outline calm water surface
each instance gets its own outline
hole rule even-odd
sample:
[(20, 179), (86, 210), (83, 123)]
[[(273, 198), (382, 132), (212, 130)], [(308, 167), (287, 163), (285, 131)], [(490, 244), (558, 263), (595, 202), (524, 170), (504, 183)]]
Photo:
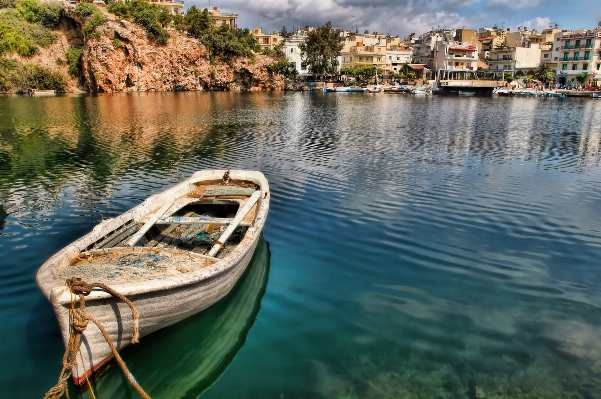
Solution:
[[(53, 310), (36, 287), (35, 271), (51, 254), (92, 229), (101, 217), (113, 217), (203, 168), (245, 168), (262, 170), (269, 180), (272, 192), (271, 209), (263, 240), (247, 273), (226, 299), (205, 312), (146, 338), (123, 352), (124, 361), (153, 398), (499, 398), (601, 398), (601, 103), (586, 99), (454, 98), (312, 93), (171, 93), (44, 98), (0, 98), (0, 203), (8, 214), (0, 234), (0, 397), (40, 398), (57, 379), (63, 347)], [(95, 385), (97, 398), (136, 398), (115, 366)], [(88, 391), (73, 395), (90, 398)]]

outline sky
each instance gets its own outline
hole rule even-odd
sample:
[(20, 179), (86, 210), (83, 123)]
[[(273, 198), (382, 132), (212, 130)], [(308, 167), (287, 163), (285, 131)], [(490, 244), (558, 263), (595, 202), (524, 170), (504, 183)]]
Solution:
[(513, 31), (518, 27), (541, 30), (557, 23), (561, 29), (595, 28), (601, 20), (601, 0), (186, 0), (186, 8), (192, 5), (203, 8), (217, 6), (221, 12), (238, 13), (238, 28), (262, 28), (264, 32), (280, 31), (284, 25), (289, 30), (309, 25), (319, 26), (330, 20), (336, 28), (352, 29), (356, 27), (362, 33), (367, 30), (404, 37), (411, 33), (421, 34), (434, 28), (468, 28), (477, 29), (484, 26), (490, 27), (495, 26), (509, 28)]

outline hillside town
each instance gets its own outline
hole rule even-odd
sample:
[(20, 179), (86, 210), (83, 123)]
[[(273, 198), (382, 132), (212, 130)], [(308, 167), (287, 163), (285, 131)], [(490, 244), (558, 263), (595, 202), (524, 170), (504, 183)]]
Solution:
[[(599, 58), (601, 43), (601, 31), (599, 27), (574, 31), (562, 30), (555, 25), (541, 31), (522, 26), (514, 30), (493, 26), (474, 29), (467, 28), (453, 29), (436, 29), (402, 38), (376, 32), (336, 29), (344, 45), (338, 58), (339, 68), (359, 66), (374, 66), (382, 70), (385, 76), (399, 72), (412, 73), (417, 78), (432, 80), (443, 77), (452, 77), (454, 73), (460, 73), (480, 71), (485, 72), (501, 73), (519, 78), (530, 74), (542, 65), (546, 65), (555, 72), (555, 84), (565, 86), (589, 85), (595, 87), (601, 76), (601, 62)], [(265, 32), (260, 28), (253, 28), (252, 32), (261, 48), (272, 48), (283, 43), (285, 55), (302, 80), (311, 76), (311, 68), (303, 59), (299, 45), (305, 41), (307, 34), (316, 28), (308, 26), (302, 29), (295, 29), (288, 37), (284, 37), (278, 32)], [(221, 12), (216, 6), (208, 11), (217, 24), (226, 23), (236, 27), (238, 14)]]

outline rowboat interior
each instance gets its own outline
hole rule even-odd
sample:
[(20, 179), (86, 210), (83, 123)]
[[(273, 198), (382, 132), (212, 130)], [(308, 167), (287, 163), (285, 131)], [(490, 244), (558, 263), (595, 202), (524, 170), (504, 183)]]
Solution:
[(258, 202), (254, 204), (248, 213), (244, 216), (216, 256), (209, 256), (209, 251), (234, 219), (239, 211), (249, 200), (257, 187), (247, 181), (239, 184), (221, 185), (221, 181), (204, 181), (193, 186), (187, 194), (174, 200), (164, 213), (142, 233), (141, 229), (147, 224), (150, 217), (143, 218), (127, 217), (122, 224), (100, 235), (76, 256), (54, 267), (53, 280), (63, 280), (73, 277), (78, 277), (88, 281), (100, 281), (109, 284), (119, 284), (148, 279), (167, 278), (191, 272), (212, 265), (232, 252), (244, 238), (249, 227), (253, 225), (257, 212)]

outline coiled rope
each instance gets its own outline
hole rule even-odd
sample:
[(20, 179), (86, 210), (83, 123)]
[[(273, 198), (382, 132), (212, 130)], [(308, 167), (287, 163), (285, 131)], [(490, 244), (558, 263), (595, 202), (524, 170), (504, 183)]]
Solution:
[[(89, 321), (91, 321), (98, 327), (110, 348), (119, 366), (130, 383), (144, 399), (151, 399), (135, 380), (134, 376), (130, 373), (111, 340), (108, 334), (100, 322), (85, 312), (85, 296), (89, 295), (94, 288), (99, 288), (122, 300), (131, 308), (134, 325), (133, 329), (132, 344), (138, 343), (139, 333), (138, 329), (139, 321), (139, 315), (137, 310), (131, 301), (121, 294), (102, 283), (88, 283), (79, 278), (73, 278), (66, 280), (66, 284), (72, 294), (70, 314), (70, 332), (68, 345), (62, 359), (62, 369), (59, 375), (57, 384), (48, 391), (43, 399), (58, 399), (65, 395), (68, 399), (67, 381), (71, 374), (71, 370), (76, 366), (77, 362), (76, 356), (79, 351), (83, 363), (83, 358), (80, 351), (81, 335), (87, 327)], [(75, 307), (76, 295), (79, 295), (79, 308)]]

